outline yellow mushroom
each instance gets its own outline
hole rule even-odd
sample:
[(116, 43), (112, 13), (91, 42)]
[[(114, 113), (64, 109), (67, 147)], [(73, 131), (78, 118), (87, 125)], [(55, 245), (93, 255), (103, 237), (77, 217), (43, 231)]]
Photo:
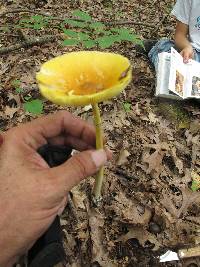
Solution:
[[(128, 85), (131, 80), (132, 74), (131, 64), (127, 58), (121, 55), (113, 53), (108, 53), (93, 51), (81, 51), (79, 52), (74, 52), (62, 55), (52, 59), (43, 64), (40, 71), (38, 72), (36, 76), (41, 94), (46, 98), (54, 103), (61, 105), (82, 106), (91, 104), (93, 106), (94, 120), (96, 128), (96, 148), (99, 149), (103, 148), (102, 134), (100, 112), (98, 106), (99, 102), (112, 98), (121, 92)], [(97, 175), (94, 190), (94, 196), (97, 201), (101, 196), (101, 190), (103, 179), (103, 167)]]

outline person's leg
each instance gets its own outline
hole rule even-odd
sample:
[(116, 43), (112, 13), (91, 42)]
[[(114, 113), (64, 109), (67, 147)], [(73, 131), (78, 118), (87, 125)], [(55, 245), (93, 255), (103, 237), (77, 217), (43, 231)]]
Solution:
[(148, 54), (148, 56), (152, 64), (155, 68), (155, 69), (157, 73), (158, 65), (158, 54), (164, 52), (169, 52), (171, 51), (171, 47), (175, 48), (175, 43), (173, 41), (166, 39), (158, 41), (154, 47), (152, 48)]

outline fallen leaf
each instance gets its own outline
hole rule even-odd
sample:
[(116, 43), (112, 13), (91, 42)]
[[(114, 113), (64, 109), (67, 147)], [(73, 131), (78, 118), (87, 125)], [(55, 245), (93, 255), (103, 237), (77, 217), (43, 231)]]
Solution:
[(153, 249), (153, 250), (157, 250), (162, 246), (154, 235), (150, 233), (146, 230), (140, 226), (134, 226), (133, 228), (129, 228), (129, 232), (126, 234), (120, 237), (117, 241), (120, 241), (125, 242), (130, 239), (134, 239), (133, 238), (137, 239), (142, 246), (145, 246), (145, 243), (148, 241), (155, 245)]
[(115, 212), (117, 219), (123, 222), (137, 225), (138, 224), (143, 225), (147, 224), (150, 220), (151, 216), (151, 212), (149, 208), (143, 207), (143, 211), (141, 213), (141, 208), (139, 207), (139, 203), (135, 200), (127, 198), (125, 194), (123, 192), (119, 192), (111, 203), (111, 205), (107, 208)]
[(124, 149), (123, 148), (120, 152), (119, 157), (117, 161), (117, 165), (120, 166), (126, 163), (127, 161), (128, 163), (128, 156), (130, 156), (130, 152), (129, 154), (128, 150)]

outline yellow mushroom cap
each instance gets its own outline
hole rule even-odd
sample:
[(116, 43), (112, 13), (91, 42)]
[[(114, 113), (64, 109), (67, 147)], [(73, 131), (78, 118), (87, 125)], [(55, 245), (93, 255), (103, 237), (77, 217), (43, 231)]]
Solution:
[(121, 55), (113, 53), (108, 53), (93, 51), (81, 51), (79, 52), (74, 52), (65, 54), (52, 59), (43, 64), (40, 71), (38, 72), (36, 76), (41, 93), (46, 98), (54, 103), (61, 105), (68, 105), (75, 106), (93, 104), (109, 99), (118, 94), (128, 85), (131, 80), (132, 72), (131, 66), (129, 60), (125, 57)]

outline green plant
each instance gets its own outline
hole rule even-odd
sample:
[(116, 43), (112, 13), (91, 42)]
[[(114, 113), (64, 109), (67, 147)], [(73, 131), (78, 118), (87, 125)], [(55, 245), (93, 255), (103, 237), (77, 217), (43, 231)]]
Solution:
[(193, 192), (194, 192), (200, 189), (200, 176), (197, 172), (193, 171), (191, 173), (192, 183), (191, 188)]
[(123, 102), (123, 107), (125, 111), (126, 112), (130, 112), (131, 110), (131, 105), (132, 107), (131, 103), (127, 102), (125, 102), (124, 104)]
[[(26, 102), (23, 105), (25, 111), (34, 114), (41, 114), (43, 111), (43, 101), (38, 99), (35, 99), (33, 100), (31, 95), (27, 95), (21, 98)], [(21, 81), (18, 79), (14, 79), (11, 84), (15, 88), (15, 92), (18, 94), (20, 94), (24, 92), (23, 88), (21, 88)]]
[[(104, 23), (93, 20), (91, 16), (87, 13), (79, 10), (75, 10), (72, 14), (82, 21), (77, 21), (72, 19), (68, 19), (64, 21), (61, 27), (62, 30), (67, 37), (63, 42), (63, 45), (81, 45), (85, 48), (92, 48), (97, 46), (103, 49), (111, 47), (115, 43), (120, 43), (124, 41), (127, 41), (142, 45), (143, 44), (140, 38), (134, 33), (130, 29), (124, 28), (111, 28), (107, 27)], [(69, 29), (70, 26), (73, 29)]]
[(11, 85), (15, 88), (15, 92), (19, 94), (23, 92), (23, 89), (21, 87), (21, 81), (17, 79), (16, 79), (14, 80), (13, 80), (11, 84), (13, 84)]
[(200, 182), (196, 181), (193, 181), (192, 184), (191, 188), (193, 192), (194, 192), (200, 189)]
[(33, 99), (35, 100), (32, 100), (25, 102), (23, 106), (24, 106), (24, 110), (27, 112), (37, 115), (42, 114), (43, 110), (43, 101), (38, 99)]
[(40, 30), (47, 26), (49, 23), (49, 21), (54, 17), (48, 17), (40, 15), (33, 15), (35, 16), (31, 16), (31, 17), (26, 19), (22, 19), (20, 20), (18, 25), (16, 26), (19, 28), (30, 28), (36, 30)]
[(51, 16), (36, 15), (20, 19), (18, 24), (16, 27), (21, 29), (25, 28), (37, 30), (41, 30), (52, 26), (60, 31), (65, 35), (64, 39), (62, 43), (63, 46), (75, 46), (80, 45), (84, 48), (89, 49), (96, 47), (103, 49), (111, 47), (114, 43), (120, 43), (125, 41), (131, 42), (137, 44), (143, 45), (141, 39), (131, 30), (127, 28), (114, 28), (110, 27), (103, 23), (95, 20), (86, 12), (79, 10), (74, 10), (72, 13), (74, 19), (65, 19), (61, 22), (57, 23), (58, 19)]

